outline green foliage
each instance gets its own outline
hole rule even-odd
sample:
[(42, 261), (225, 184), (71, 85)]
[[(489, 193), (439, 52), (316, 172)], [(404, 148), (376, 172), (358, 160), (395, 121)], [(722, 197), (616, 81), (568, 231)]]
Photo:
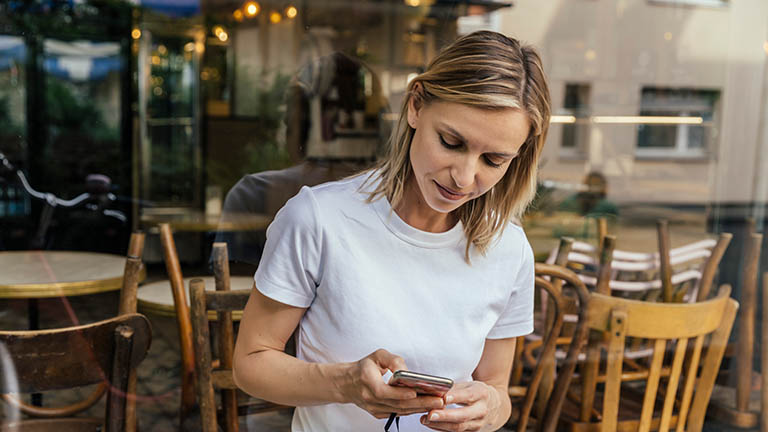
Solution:
[(128, 0), (90, 0), (86, 2), (73, 4), (69, 1), (31, 0), (11, 0), (0, 3), (0, 16), (7, 16), (15, 29), (23, 34), (42, 35), (55, 34), (59, 37), (68, 38), (80, 38), (89, 36), (100, 37), (107, 35), (118, 35), (127, 36), (131, 27), (132, 11), (134, 7)]
[(21, 136), (24, 132), (22, 126), (14, 122), (11, 116), (10, 109), (10, 101), (8, 96), (0, 96), (0, 130), (3, 136)]
[(47, 120), (52, 133), (52, 138), (56, 138), (54, 134), (58, 135), (71, 134), (84, 135), (92, 140), (97, 142), (110, 141), (117, 141), (119, 137), (118, 130), (107, 127), (103, 119), (103, 115), (93, 103), (85, 98), (79, 98), (67, 84), (57, 79), (49, 79), (46, 88), (46, 95)]

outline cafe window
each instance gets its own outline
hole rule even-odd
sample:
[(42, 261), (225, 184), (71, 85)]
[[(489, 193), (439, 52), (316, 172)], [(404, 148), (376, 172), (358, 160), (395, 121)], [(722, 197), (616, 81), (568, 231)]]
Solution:
[(640, 112), (641, 120), (638, 125), (638, 139), (636, 153), (637, 157), (660, 157), (703, 158), (712, 154), (716, 136), (717, 113), (720, 91), (683, 88), (667, 88), (647, 87), (642, 89)]
[(573, 118), (573, 122), (569, 121), (563, 124), (562, 131), (562, 139), (561, 150), (564, 155), (579, 155), (586, 152), (589, 136), (589, 132), (590, 98), (591, 88), (590, 84), (580, 83), (566, 83), (564, 102), (562, 114)]
[[(23, 152), (26, 146), (25, 114), (26, 110), (25, 61), (27, 57), (27, 50), (22, 37), (0, 35), (0, 144), (0, 153), (4, 153), (14, 164), (24, 167)], [(7, 223), (9, 218), (24, 218), (28, 216), (30, 211), (30, 201), (19, 185), (4, 181), (0, 177), (0, 219)]]

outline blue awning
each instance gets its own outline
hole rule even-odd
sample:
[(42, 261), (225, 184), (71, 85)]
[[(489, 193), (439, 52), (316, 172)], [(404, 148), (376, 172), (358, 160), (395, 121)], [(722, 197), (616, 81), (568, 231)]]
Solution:
[(177, 17), (181, 17), (194, 15), (200, 13), (200, 0), (132, 0), (133, 3), (149, 9), (151, 9), (170, 16)]
[(60, 78), (75, 81), (97, 81), (105, 78), (112, 72), (118, 71), (124, 66), (124, 59), (120, 56), (120, 45), (113, 42), (99, 43), (84, 41), (67, 42), (52, 40), (46, 40), (44, 44), (44, 54), (43, 67), (47, 73)]
[(18, 37), (8, 36), (0, 36), (0, 70), (4, 70), (10, 68), (12, 65), (24, 62), (26, 58), (26, 47), (22, 39)]

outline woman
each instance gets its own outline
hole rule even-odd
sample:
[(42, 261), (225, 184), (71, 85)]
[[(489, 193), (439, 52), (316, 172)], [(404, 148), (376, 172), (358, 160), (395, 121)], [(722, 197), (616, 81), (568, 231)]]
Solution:
[[(380, 431), (391, 412), (401, 416), (400, 430), (496, 430), (505, 423), (512, 408), (506, 391), (515, 350), (515, 337), (532, 332), (534, 257), (522, 229), (510, 221), (520, 216), (534, 195), (537, 164), (549, 124), (550, 102), (540, 58), (534, 50), (498, 33), (483, 31), (464, 36), (440, 52), (425, 72), (411, 81), (388, 156), (375, 168), (356, 177), (303, 189), (282, 208), (268, 230), (266, 248), (255, 278), (255, 288), (244, 312), (235, 351), (234, 377), (237, 385), (252, 396), (297, 407), (292, 426), (294, 431)], [(383, 374), (402, 369), (451, 378), (457, 383), (443, 398), (417, 395), (413, 390), (386, 385)], [(284, 346), (298, 325), (296, 358), (284, 354)]]

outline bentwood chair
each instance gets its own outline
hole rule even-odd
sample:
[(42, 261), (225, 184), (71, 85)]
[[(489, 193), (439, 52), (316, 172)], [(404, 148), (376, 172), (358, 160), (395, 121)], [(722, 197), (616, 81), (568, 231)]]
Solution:
[[(763, 385), (760, 391), (766, 395), (760, 401), (752, 397), (753, 379), (760, 374), (754, 366), (754, 359), (756, 324), (756, 312), (758, 300), (758, 278), (760, 257), (763, 235), (754, 232), (754, 225), (750, 224), (752, 229), (748, 230), (748, 235), (743, 253), (743, 264), (741, 274), (741, 288), (740, 293), (741, 307), (737, 318), (739, 323), (737, 327), (736, 341), (730, 346), (725, 355), (735, 361), (735, 367), (731, 366), (730, 373), (721, 373), (716, 393), (713, 397), (712, 405), (709, 411), (710, 416), (722, 422), (741, 428), (752, 428), (757, 426), (761, 417), (768, 417), (768, 385)], [(765, 335), (768, 330), (768, 309), (764, 308), (762, 320), (764, 339), (763, 343), (768, 340)], [(759, 370), (764, 371), (761, 378), (765, 380), (768, 375), (768, 357), (763, 356)], [(768, 298), (768, 285), (763, 283), (763, 299)], [(768, 421), (762, 421), (761, 431), (768, 432)]]
[[(232, 311), (243, 311), (252, 290), (230, 290), (229, 262), (226, 243), (214, 243), (213, 248), (214, 271), (216, 283), (216, 291), (206, 291), (204, 282), (200, 279), (193, 279), (190, 283), (190, 291), (194, 348), (196, 360), (196, 378), (195, 387), (199, 405), (203, 432), (218, 432), (219, 423), (225, 432), (235, 432), (239, 430), (238, 415), (253, 414), (291, 408), (256, 399), (245, 404), (238, 404), (238, 390), (233, 381), (232, 369), (235, 335), (232, 317)], [(218, 314), (215, 340), (218, 341), (218, 365), (213, 359), (215, 352), (211, 345), (209, 312)], [(216, 406), (215, 390), (220, 392), (221, 410)], [(219, 411), (223, 414), (220, 420), (217, 415)]]
[[(616, 249), (612, 253), (611, 269), (609, 286), (613, 293), (627, 297), (654, 300), (658, 297), (662, 301), (668, 302), (677, 301), (698, 301), (708, 298), (718, 266), (732, 238), (731, 233), (721, 233), (717, 240), (705, 239), (671, 249), (668, 223), (664, 219), (657, 222), (658, 252), (642, 253)], [(593, 268), (598, 267), (601, 248), (584, 242), (574, 241), (566, 262), (572, 267)], [(578, 271), (582, 279), (588, 286), (596, 286), (598, 278), (589, 272)], [(551, 251), (548, 262), (554, 263), (559, 249)]]
[(566, 307), (576, 305), (588, 297), (587, 288), (572, 271), (560, 266), (537, 263), (535, 269), (535, 285), (541, 292), (540, 303), (548, 305), (535, 314), (535, 325), (539, 338), (532, 340), (519, 339), (509, 390), (510, 397), (521, 402), (513, 402), (513, 413), (507, 425), (520, 432), (527, 430), (529, 426), (540, 429), (546, 407), (550, 400), (556, 367), (556, 360), (555, 356), (557, 344), (569, 339), (562, 335)]
[(163, 247), (164, 259), (171, 287), (179, 336), (181, 356), (181, 380), (180, 425), (185, 425), (185, 420), (191, 417), (196, 408), (195, 397), (195, 361), (192, 337), (191, 317), (179, 259), (170, 225), (166, 223), (159, 224), (161, 242)]
[[(137, 294), (139, 281), (144, 277), (144, 270), (142, 258), (144, 248), (145, 234), (141, 232), (135, 232), (131, 235), (126, 259), (120, 296), (118, 315), (135, 314), (137, 309)], [(100, 401), (109, 387), (108, 382), (102, 380), (92, 393), (80, 401), (66, 406), (51, 407), (47, 406), (39, 406), (27, 403), (11, 394), (2, 394), (2, 399), (10, 406), (31, 417), (48, 419), (73, 416), (88, 409)], [(136, 402), (134, 397), (129, 397), (126, 402), (125, 411), (125, 430), (132, 432), (137, 428)], [(128, 385), (128, 393), (135, 396), (136, 388), (136, 371), (132, 368), (129, 372)]]
[[(667, 430), (672, 427), (679, 431), (700, 431), (739, 304), (730, 298), (730, 287), (723, 286), (715, 299), (687, 304), (646, 302), (619, 298), (596, 293), (589, 294), (585, 319), (579, 322), (577, 334), (573, 339), (565, 365), (579, 364), (579, 376), (559, 372), (552, 397), (554, 402), (548, 406), (543, 430), (554, 431), (560, 425), (571, 431), (631, 431)], [(626, 341), (628, 337), (649, 339), (654, 347), (649, 370), (635, 373), (636, 382), (628, 383), (622, 369)], [(600, 376), (600, 365), (604, 358), (605, 373)], [(572, 390), (576, 391), (576, 398), (564, 397)], [(586, 354), (581, 361), (580, 354), (586, 342)], [(604, 387), (601, 392), (597, 383), (602, 382)]]
[[(0, 424), (0, 430), (25, 432), (102, 431), (113, 432), (126, 430), (126, 403), (131, 372), (144, 358), (149, 348), (151, 337), (149, 321), (141, 314), (126, 314), (93, 324), (49, 330), (21, 331), (0, 331), (0, 355), (3, 365), (3, 373), (0, 377), (0, 393), (7, 401), (11, 394), (28, 393), (66, 389), (106, 382), (108, 390), (105, 415), (103, 419), (79, 417), (56, 418), (70, 413), (46, 411), (45, 418), (32, 419), (8, 418)], [(80, 404), (86, 408), (96, 401), (87, 400)]]

